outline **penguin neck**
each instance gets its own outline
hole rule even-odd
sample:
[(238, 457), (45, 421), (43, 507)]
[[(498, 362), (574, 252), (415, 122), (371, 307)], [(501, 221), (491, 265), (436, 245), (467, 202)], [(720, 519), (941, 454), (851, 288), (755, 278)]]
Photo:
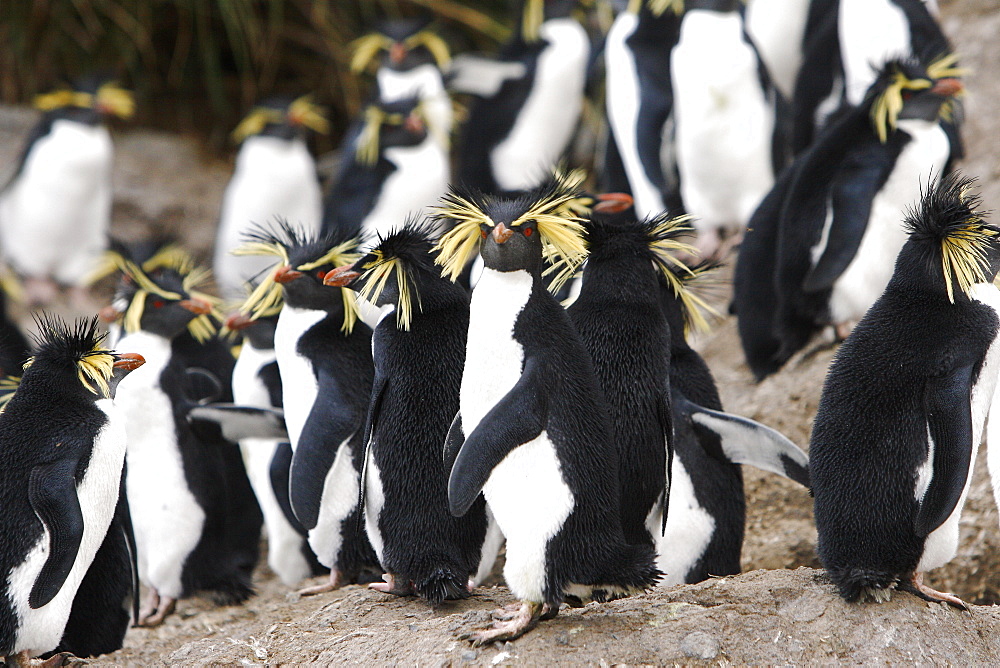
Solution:
[(505, 272), (485, 267), (473, 291), (470, 306), (470, 316), (473, 322), (490, 323), (504, 331), (510, 332), (517, 317), (541, 283), (540, 273), (521, 270)]

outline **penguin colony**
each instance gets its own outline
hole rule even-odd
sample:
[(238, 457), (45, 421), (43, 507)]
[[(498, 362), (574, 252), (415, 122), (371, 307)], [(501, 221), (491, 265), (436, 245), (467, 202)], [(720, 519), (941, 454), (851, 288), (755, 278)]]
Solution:
[[(306, 139), (329, 125), (309, 96), (262, 100), (232, 133), (240, 147), (220, 215), (213, 271), (233, 313), (203, 290), (210, 273), (174, 244), (109, 242), (111, 140), (103, 118), (133, 114), (132, 96), (112, 81), (92, 78), (37, 98), (43, 113), (0, 200), (0, 249), (31, 305), (49, 304), (62, 287), (78, 299), (95, 265), (120, 278), (112, 303), (99, 313), (111, 335), (98, 334), (98, 317), (70, 323), (39, 314), (34, 347), (4, 315), (0, 358), (10, 391), (1, 417), (0, 654), (15, 663), (53, 654), (89, 656), (118, 650), (129, 624), (159, 625), (182, 597), (203, 590), (225, 605), (249, 598), (262, 526), (266, 526), (269, 566), (289, 588), (324, 572), (329, 579), (299, 593), (313, 596), (358, 581), (386, 594), (421, 597), (433, 605), (473, 595), (505, 547), (504, 579), (519, 602), (495, 612), (492, 625), (463, 634), (476, 645), (516, 638), (561, 609), (618, 598), (647, 588), (739, 573), (745, 506), (740, 464), (751, 464), (812, 488), (821, 560), (844, 599), (885, 601), (894, 589), (964, 608), (962, 600), (924, 585), (923, 574), (955, 556), (960, 516), (1000, 370), (999, 228), (986, 222), (971, 178), (958, 175), (961, 70), (927, 5), (910, 0), (632, 0), (617, 14), (599, 53), (580, 4), (572, 0), (524, 0), (513, 35), (496, 58), (452, 54), (430, 19), (391, 20), (355, 42), (354, 72), (375, 74), (375, 92), (344, 137), (338, 172), (322, 187)], [(713, 376), (688, 339), (712, 314), (697, 287), (737, 248), (733, 305), (748, 366), (762, 380), (828, 327), (841, 344), (825, 381), (809, 455), (774, 430), (723, 410)], [(603, 195), (586, 192), (573, 142), (589, 82), (605, 77), (606, 128), (594, 164)], [(470, 98), (465, 122), (454, 128), (450, 90)], [(552, 295), (575, 283), (566, 307)], [(149, 591), (140, 611), (138, 582)]]

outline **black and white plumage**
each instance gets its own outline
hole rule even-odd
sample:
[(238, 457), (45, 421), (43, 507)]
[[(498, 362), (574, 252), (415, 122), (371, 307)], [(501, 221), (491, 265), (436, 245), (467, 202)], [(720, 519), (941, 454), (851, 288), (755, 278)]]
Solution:
[(330, 582), (301, 591), (305, 594), (321, 593), (354, 581), (379, 566), (359, 520), (360, 477), (363, 464), (363, 433), (374, 374), (371, 352), (371, 330), (358, 320), (354, 295), (350, 290), (323, 287), (325, 273), (357, 258), (358, 238), (339, 229), (322, 236), (309, 235), (285, 223), (248, 234), (242, 252), (271, 256), (275, 265), (243, 306), (246, 312), (258, 315), (283, 299), (274, 335), (274, 346), (282, 387), (282, 402), (292, 455), (289, 477), (289, 498), (292, 511), (308, 534), (308, 541), (319, 562), (330, 569)]
[(240, 143), (234, 171), (224, 193), (216, 237), (213, 268), (219, 288), (225, 297), (233, 299), (243, 298), (243, 286), (267, 268), (267, 261), (252, 257), (234, 257), (229, 253), (241, 243), (242, 235), (256, 224), (264, 224), (277, 219), (287, 220), (313, 233), (319, 230), (322, 217), (322, 195), (315, 161), (306, 143), (307, 133), (311, 131), (325, 133), (329, 126), (321, 111), (306, 95), (297, 99), (277, 98), (262, 101), (254, 108), (233, 132), (234, 139)]
[(815, 0), (751, 0), (746, 4), (745, 17), (746, 30), (757, 49), (774, 85), (785, 99), (791, 100), (795, 89), (795, 85), (802, 62), (809, 15)]
[(575, 183), (553, 178), (537, 189), (514, 198), (496, 198), (473, 191), (454, 191), (443, 202), (440, 215), (456, 224), (439, 242), (445, 272), (454, 279), (481, 242), (485, 269), (472, 294), (468, 342), (460, 396), (460, 411), (449, 432), (446, 453), (451, 469), (449, 501), (452, 514), (464, 515), (482, 492), (507, 542), (504, 578), (519, 602), (491, 628), (471, 635), (476, 644), (517, 637), (534, 627), (540, 616), (555, 616), (562, 601), (605, 600), (649, 587), (658, 578), (651, 546), (627, 545), (621, 525), (617, 452), (611, 441), (611, 425), (607, 407), (589, 357), (564, 310), (547, 291), (541, 275), (543, 251), (575, 268), (584, 256), (578, 221), (562, 207), (576, 196)]
[(900, 223), (904, 209), (919, 197), (920, 183), (944, 171), (955, 148), (938, 120), (949, 111), (952, 99), (962, 88), (950, 57), (945, 57), (928, 71), (913, 61), (894, 61), (886, 65), (862, 105), (845, 113), (785, 172), (755, 212), (736, 267), (734, 304), (744, 351), (752, 371), (758, 379), (776, 371), (819, 330), (830, 323), (838, 327), (841, 338), (875, 300), (890, 278), (892, 261), (907, 237)]
[(542, 183), (567, 150), (582, 112), (590, 45), (586, 30), (572, 15), (579, 0), (524, 0), (522, 14), (512, 40), (503, 46), (497, 60), (457, 58), (454, 65), (455, 75), (449, 85), (456, 90), (477, 95), (461, 132), (458, 160), (458, 181), (485, 192), (496, 193), (531, 189)]
[(387, 234), (409, 215), (426, 213), (446, 190), (450, 174), (448, 153), (429, 131), (423, 106), (418, 98), (408, 98), (390, 102), (376, 102), (368, 105), (344, 145), (351, 152), (342, 162), (339, 173), (324, 200), (323, 234), (364, 235), (368, 238)]
[(385, 573), (385, 582), (371, 585), (375, 589), (399, 595), (417, 594), (436, 604), (447, 598), (463, 598), (469, 595), (469, 587), (491, 571), (499, 541), (487, 542), (486, 503), (479, 497), (465, 516), (453, 517), (448, 511), (448, 471), (441, 466), (441, 448), (458, 407), (469, 319), (468, 291), (440, 275), (432, 250), (436, 225), (411, 219), (391, 234), (379, 240), (372, 250), (352, 264), (327, 274), (326, 285), (346, 285), (384, 312), (372, 338), (375, 378), (366, 427), (364, 483), (366, 530)]
[(969, 194), (971, 179), (950, 177), (928, 186), (917, 206), (908, 212), (905, 222), (909, 237), (898, 256), (893, 276), (884, 292), (836, 353), (825, 383), (813, 429), (810, 450), (819, 557), (844, 598), (886, 600), (893, 586), (932, 600), (964, 607), (962, 601), (922, 585), (922, 573), (950, 561), (957, 549), (960, 517), (1000, 366), (1000, 349), (998, 345), (1000, 293), (992, 283), (1000, 266), (1000, 228), (984, 223), (978, 197)]
[(106, 236), (111, 216), (111, 175), (113, 155), (112, 139), (103, 121), (110, 116), (131, 117), (134, 106), (131, 95), (114, 84), (94, 77), (89, 77), (72, 88), (64, 88), (37, 97), (34, 105), (45, 113), (32, 130), (23, 149), (16, 172), (0, 194), (0, 245), (5, 261), (25, 279), (28, 300), (33, 303), (47, 303), (55, 297), (56, 284), (81, 289), (107, 246)]
[[(127, 506), (122, 505), (121, 487), (126, 445), (124, 418), (111, 399), (114, 384), (123, 373), (142, 365), (141, 355), (119, 354), (101, 347), (103, 337), (96, 334), (97, 319), (77, 321), (73, 327), (54, 317), (40, 318), (38, 347), (15, 393), (0, 415), (0, 436), (6, 445), (0, 452), (2, 483), (3, 526), (0, 532), (0, 557), (4, 574), (0, 610), (0, 652), (8, 663), (25, 662), (31, 657), (54, 650), (62, 642), (64, 650), (85, 653), (118, 650), (128, 624), (127, 600), (135, 595), (129, 557), (121, 560), (98, 558), (121, 543), (127, 556), (130, 540), (122, 532), (127, 530)], [(71, 631), (67, 640), (63, 638), (69, 622), (76, 630), (102, 636), (82, 639)], [(104, 594), (82, 583), (99, 581), (108, 588)], [(80, 591), (87, 598), (74, 601)], [(108, 599), (118, 593), (117, 602)]]
[(142, 352), (147, 364), (120, 384), (117, 399), (129, 428), (127, 491), (133, 515), (138, 550), (140, 578), (150, 590), (138, 623), (149, 626), (158, 624), (171, 613), (177, 599), (199, 590), (208, 590), (220, 604), (240, 602), (252, 595), (251, 575), (257, 561), (262, 518), (236, 444), (226, 441), (217, 429), (192, 426), (186, 416), (192, 406), (203, 400), (232, 401), (230, 385), (234, 361), (226, 343), (215, 336), (214, 300), (197, 289), (208, 276), (182, 254), (175, 254), (163, 263), (146, 261), (147, 271), (124, 256), (116, 259), (125, 276), (114, 303), (125, 308), (120, 316), (122, 335), (117, 344)]

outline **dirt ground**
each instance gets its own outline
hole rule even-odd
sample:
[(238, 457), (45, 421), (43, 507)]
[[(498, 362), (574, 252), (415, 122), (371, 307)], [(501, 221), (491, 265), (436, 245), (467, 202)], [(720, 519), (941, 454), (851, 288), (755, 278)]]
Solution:
[[(504, 586), (481, 588), (472, 599), (433, 608), (416, 600), (394, 598), (356, 586), (311, 598), (296, 598), (263, 566), (256, 575), (257, 596), (243, 606), (217, 607), (199, 596), (179, 603), (178, 613), (157, 629), (131, 629), (120, 652), (92, 661), (96, 665), (347, 663), (465, 665), (581, 663), (598, 664), (730, 663), (903, 662), (1000, 664), (1000, 610), (1000, 544), (997, 515), (982, 450), (962, 520), (960, 552), (951, 563), (927, 575), (929, 585), (978, 604), (967, 614), (898, 594), (886, 605), (846, 605), (818, 568), (810, 498), (804, 489), (775, 476), (746, 468), (748, 511), (742, 575), (689, 586), (662, 588), (625, 600), (563, 612), (517, 642), (475, 650), (455, 634), (486, 623), (490, 609), (511, 600)], [(194, 140), (145, 130), (125, 129), (116, 133), (115, 233), (128, 239), (157, 229), (176, 233), (203, 258), (209, 256), (220, 197), (231, 168), (227, 161), (203, 155)], [(960, 168), (980, 178), (986, 208), (1000, 207), (1000, 77), (1000, 47), (1000, 0), (954, 0), (942, 2), (943, 24), (970, 71), (967, 78), (965, 134), (968, 156)], [(783, 371), (756, 386), (743, 362), (734, 320), (726, 317), (697, 342), (715, 375), (727, 410), (759, 420), (806, 447), (823, 380), (834, 350), (826, 347), (794, 359)], [(0, 110), (0, 165), (10, 164), (34, 115), (28, 110), (3, 106)], [(717, 300), (723, 311), (728, 295), (724, 290)]]

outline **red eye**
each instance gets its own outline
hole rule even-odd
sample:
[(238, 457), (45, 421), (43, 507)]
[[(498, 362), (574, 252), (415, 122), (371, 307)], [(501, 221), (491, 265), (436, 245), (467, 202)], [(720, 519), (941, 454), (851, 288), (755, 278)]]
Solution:
[(908, 100), (912, 98), (913, 96), (913, 92), (909, 90), (905, 90), (903, 91), (902, 92), (902, 97), (904, 100)]
[(153, 307), (158, 309), (163, 307), (165, 304), (165, 302), (161, 300), (156, 300), (152, 303)]
[(322, 270), (318, 270), (316, 273), (316, 277), (321, 281), (325, 278), (326, 272)]
[(533, 234), (533, 229), (529, 227), (525, 227), (527, 228), (524, 228), (524, 236), (529, 237)]
[(481, 237), (485, 239), (488, 235), (487, 231), (484, 229), (482, 229), (481, 232)]

